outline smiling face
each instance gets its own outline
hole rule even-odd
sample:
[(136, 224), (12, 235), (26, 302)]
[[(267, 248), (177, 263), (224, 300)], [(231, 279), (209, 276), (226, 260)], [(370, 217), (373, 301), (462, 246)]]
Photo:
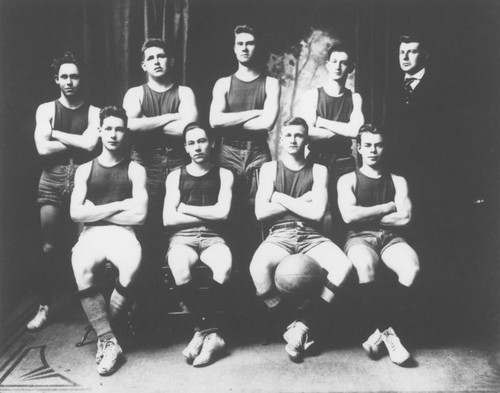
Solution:
[(238, 62), (242, 64), (247, 64), (251, 63), (254, 59), (255, 55), (256, 44), (254, 35), (246, 32), (242, 32), (235, 35), (234, 53), (235, 53)]
[(118, 150), (122, 148), (125, 142), (127, 134), (127, 128), (124, 120), (118, 117), (110, 116), (103, 119), (102, 124), (99, 131), (103, 146), (106, 150), (110, 151), (114, 151)]
[(172, 59), (169, 59), (164, 49), (159, 47), (151, 47), (147, 48), (144, 52), (144, 58), (141, 64), (143, 70), (147, 73), (148, 77), (161, 78), (168, 74), (172, 65)]
[(81, 78), (79, 70), (76, 64), (70, 63), (63, 63), (60, 67), (57, 75), (55, 75), (55, 82), (60, 87), (61, 93), (67, 97), (74, 96), (79, 93), (79, 89)]
[(383, 136), (380, 134), (376, 134), (369, 132), (364, 132), (360, 134), (360, 142), (357, 147), (358, 151), (362, 157), (363, 161), (363, 165), (366, 165), (372, 167), (376, 167), (381, 164), (384, 148)]
[(207, 162), (210, 158), (211, 152), (214, 146), (213, 142), (211, 142), (206, 133), (204, 129), (198, 128), (194, 128), (186, 132), (185, 139), (185, 148), (187, 152), (190, 156), (192, 161), (199, 164)]
[(399, 60), (401, 69), (406, 73), (410, 75), (413, 75), (419, 71), (425, 66), (425, 62), (427, 58), (427, 54), (422, 50), (418, 42), (401, 42), (399, 50)]
[(291, 155), (298, 155), (303, 154), (307, 141), (307, 132), (303, 126), (299, 125), (289, 125), (283, 127), (281, 133), (280, 140), (283, 151)]

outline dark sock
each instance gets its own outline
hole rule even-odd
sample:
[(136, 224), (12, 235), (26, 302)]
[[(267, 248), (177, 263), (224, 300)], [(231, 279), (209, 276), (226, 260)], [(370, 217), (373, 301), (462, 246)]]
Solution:
[(106, 309), (106, 303), (103, 296), (98, 289), (94, 287), (91, 287), (79, 292), (80, 301), (89, 321), (100, 339), (105, 340), (112, 338), (114, 336), (111, 329)]
[(367, 320), (367, 332), (364, 334), (370, 334), (378, 328), (381, 332), (389, 327), (389, 323), (387, 320), (386, 313), (382, 313), (381, 305), (383, 300), (381, 296), (380, 289), (375, 281), (371, 281), (371, 282), (359, 284), (361, 299), (363, 310)]
[(176, 286), (176, 290), (179, 298), (188, 308), (191, 313), (191, 318), (193, 326), (198, 329), (203, 329), (204, 325), (204, 317), (205, 311), (203, 306), (201, 297), (199, 293), (199, 290), (193, 282), (193, 281), (188, 282), (188, 283)]
[(111, 320), (115, 320), (121, 315), (126, 312), (130, 305), (133, 297), (133, 291), (130, 285), (127, 287), (123, 287), (120, 283), (118, 277), (115, 282), (115, 288), (112, 293), (110, 298), (109, 309), (109, 316)]
[(399, 332), (405, 329), (405, 321), (407, 320), (411, 310), (411, 306), (414, 300), (414, 291), (413, 287), (408, 287), (404, 285), (399, 282), (397, 282), (396, 286), (393, 291), (391, 297), (391, 307), (392, 311), (391, 326), (398, 332)]
[(37, 295), (39, 299), (39, 303), (42, 305), (50, 305), (52, 298), (52, 288), (54, 284), (55, 275), (54, 272), (54, 266), (56, 262), (55, 260), (56, 254), (55, 249), (50, 251), (42, 251), (38, 262), (36, 268), (37, 275), (36, 279), (37, 287)]
[(223, 322), (221, 318), (217, 314), (221, 311), (226, 311), (226, 305), (227, 283), (221, 284), (216, 281), (211, 279), (208, 284), (208, 292), (205, 298), (206, 304), (205, 308), (207, 313), (205, 316), (205, 321), (208, 328), (214, 327), (215, 328), (220, 328)]

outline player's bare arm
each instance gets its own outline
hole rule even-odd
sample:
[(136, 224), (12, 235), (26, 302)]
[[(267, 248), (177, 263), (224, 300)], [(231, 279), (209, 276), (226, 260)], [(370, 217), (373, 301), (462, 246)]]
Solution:
[(186, 125), (190, 123), (198, 120), (198, 113), (195, 96), (191, 88), (184, 86), (179, 86), (179, 96), (180, 102), (178, 115), (179, 113), (180, 118), (171, 122), (167, 123), (163, 128), (164, 134), (168, 135), (177, 136), (182, 136), (182, 133)]
[(125, 205), (124, 209), (121, 211), (104, 219), (104, 220), (117, 225), (143, 225), (147, 215), (148, 197), (146, 189), (146, 171), (142, 166), (132, 161), (131, 160), (128, 170), (128, 175), (132, 185), (132, 197), (124, 201)]
[(406, 226), (410, 223), (412, 215), (412, 205), (409, 196), (408, 186), (406, 181), (402, 176), (391, 175), (392, 177), (395, 188), (395, 201), (396, 211), (381, 217), (380, 222), (383, 226), (396, 227), (402, 227)]
[(264, 164), (261, 168), (259, 178), (260, 178), (255, 201), (255, 212), (257, 220), (263, 220), (268, 219), (282, 215), (287, 212), (286, 208), (278, 203), (271, 201), (274, 191), (274, 186), (277, 161), (273, 161)]
[(36, 115), (36, 125), (34, 135), (35, 144), (38, 152), (41, 156), (45, 156), (67, 150), (67, 146), (59, 141), (53, 140), (52, 135), (53, 130), (52, 123), (55, 111), (54, 104), (53, 102), (48, 102), (40, 105), (37, 110)]
[(168, 175), (166, 181), (166, 190), (167, 190), (164, 201), (163, 216), (163, 222), (164, 226), (188, 226), (194, 224), (200, 224), (206, 221), (180, 212), (179, 213), (178, 208), (180, 204), (181, 196), (179, 188), (179, 183), (181, 170), (177, 169)]
[(268, 132), (272, 130), (276, 122), (279, 112), (280, 86), (278, 80), (272, 77), (267, 77), (265, 86), (266, 96), (262, 112), (259, 116), (247, 121), (243, 124), (243, 128), (250, 131), (260, 131), (264, 130)]
[(221, 182), (220, 189), (218, 196), (218, 200), (216, 204), (211, 206), (196, 206), (180, 203), (178, 207), (178, 212), (199, 218), (199, 219), (211, 221), (218, 221), (225, 220), (228, 218), (231, 206), (232, 196), (232, 190), (234, 179), (232, 172), (224, 168), (220, 168), (220, 178)]
[(318, 116), (316, 122), (316, 128), (324, 129), (332, 133), (340, 135), (351, 138), (354, 138), (358, 135), (359, 129), (364, 123), (364, 117), (362, 111), (362, 100), (361, 95), (357, 93), (352, 94), (353, 105), (353, 109), (348, 123), (340, 122), (326, 119)]
[(218, 80), (215, 84), (213, 90), (213, 96), (210, 111), (209, 119), (211, 127), (216, 128), (221, 128), (240, 125), (261, 115), (263, 110), (251, 110), (239, 112), (227, 112), (227, 108), (226, 97), (229, 91), (230, 81), (230, 77), (225, 77)]
[(73, 192), (71, 197), (70, 210), (70, 216), (74, 222), (94, 222), (104, 219), (122, 211), (126, 208), (126, 202), (122, 201), (118, 201), (103, 205), (95, 205), (89, 201), (86, 200), (87, 192), (87, 182), (90, 176), (92, 166), (92, 162), (88, 162), (78, 167), (75, 175)]
[(396, 211), (396, 204), (393, 202), (368, 207), (358, 206), (354, 191), (356, 182), (356, 176), (354, 172), (351, 172), (341, 177), (337, 184), (339, 209), (343, 219), (347, 224), (359, 222), (364, 222), (377, 220), (386, 215)]
[(56, 130), (52, 130), (52, 139), (60, 142), (67, 146), (77, 147), (84, 150), (91, 151), (96, 147), (99, 138), (98, 134), (99, 120), (99, 108), (90, 105), (88, 117), (88, 128), (80, 135), (73, 134)]
[(313, 186), (306, 198), (294, 198), (288, 195), (277, 192), (273, 192), (272, 201), (281, 205), (287, 209), (307, 220), (320, 221), (325, 214), (328, 198), (327, 186), (328, 178), (327, 168), (318, 164), (314, 164), (313, 169)]

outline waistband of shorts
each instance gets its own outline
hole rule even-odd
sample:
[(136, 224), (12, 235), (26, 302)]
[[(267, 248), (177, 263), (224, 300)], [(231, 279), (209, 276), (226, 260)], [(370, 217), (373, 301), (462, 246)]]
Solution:
[(288, 221), (290, 222), (285, 222), (276, 224), (271, 227), (271, 231), (288, 229), (303, 228), (309, 227), (308, 226), (305, 222), (301, 221)]
[(226, 138), (222, 137), (222, 143), (227, 146), (240, 149), (245, 150), (251, 149), (255, 147), (263, 147), (267, 146), (267, 137), (263, 137), (259, 139), (255, 140), (246, 141), (244, 140), (233, 140)]

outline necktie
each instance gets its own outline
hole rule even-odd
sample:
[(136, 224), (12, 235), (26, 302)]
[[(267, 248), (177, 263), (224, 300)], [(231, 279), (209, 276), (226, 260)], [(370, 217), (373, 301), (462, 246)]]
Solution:
[(408, 104), (410, 99), (411, 93), (413, 92), (413, 88), (411, 87), (411, 83), (416, 80), (418, 79), (414, 78), (413, 78), (409, 77), (411, 78), (406, 78), (404, 81), (405, 99), (405, 103)]

